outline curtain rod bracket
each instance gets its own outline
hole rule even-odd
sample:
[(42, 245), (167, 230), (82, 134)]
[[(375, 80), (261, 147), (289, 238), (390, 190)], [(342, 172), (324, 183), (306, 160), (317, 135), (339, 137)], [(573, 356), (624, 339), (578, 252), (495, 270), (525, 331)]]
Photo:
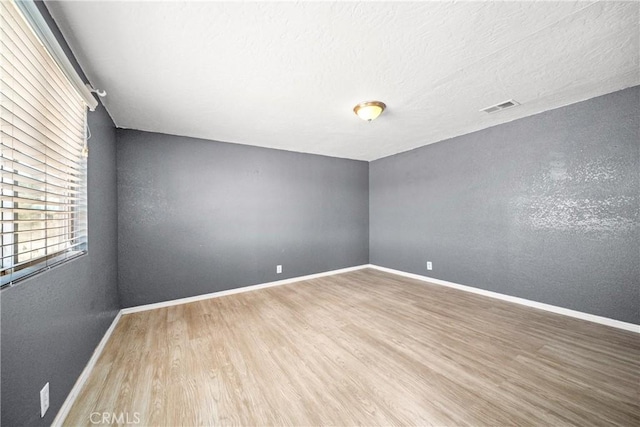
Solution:
[(93, 88), (91, 84), (88, 83), (85, 85), (89, 91), (96, 94), (100, 97), (106, 97), (107, 94), (105, 90), (102, 90)]

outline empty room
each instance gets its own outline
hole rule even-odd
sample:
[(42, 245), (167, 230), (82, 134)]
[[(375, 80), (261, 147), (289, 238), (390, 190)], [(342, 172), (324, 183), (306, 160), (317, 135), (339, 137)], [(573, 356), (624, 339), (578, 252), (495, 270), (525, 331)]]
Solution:
[(640, 2), (631, 1), (261, 1), (80, 1), (2, 0), (0, 7), (1, 261), (0, 318), (1, 422), (2, 426), (569, 426), (640, 426)]

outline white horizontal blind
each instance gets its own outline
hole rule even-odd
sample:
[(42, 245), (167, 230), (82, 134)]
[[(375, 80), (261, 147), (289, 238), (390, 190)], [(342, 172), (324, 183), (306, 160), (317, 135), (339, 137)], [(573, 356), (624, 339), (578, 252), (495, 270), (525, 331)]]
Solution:
[(87, 232), (86, 209), (86, 159), (84, 155), (86, 120), (86, 105), (31, 28), (13, 2), (0, 1), (1, 36), (0, 56), (1, 214), (2, 257), (1, 262), (1, 285), (5, 285), (86, 251)]

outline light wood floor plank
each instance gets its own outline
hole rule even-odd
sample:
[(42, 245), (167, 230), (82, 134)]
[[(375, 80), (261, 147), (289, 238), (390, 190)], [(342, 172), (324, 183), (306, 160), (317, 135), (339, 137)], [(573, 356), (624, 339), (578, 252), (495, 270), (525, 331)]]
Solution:
[(292, 284), (142, 312), (123, 315), (66, 420), (65, 426), (92, 426), (91, 413), (123, 414), (141, 425), (160, 426), (231, 425), (257, 426), (270, 425), (438, 425), (472, 426), (487, 425), (640, 425), (640, 335), (514, 304), (368, 269)]

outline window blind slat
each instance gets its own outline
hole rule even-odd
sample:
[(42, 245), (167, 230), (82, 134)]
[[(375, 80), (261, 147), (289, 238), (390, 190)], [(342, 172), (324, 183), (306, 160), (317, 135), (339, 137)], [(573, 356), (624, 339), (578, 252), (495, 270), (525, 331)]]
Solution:
[[(6, 130), (9, 126), (13, 127), (12, 131), (13, 149), (26, 154), (42, 154), (47, 160), (51, 159), (57, 162), (61, 168), (73, 165), (77, 160), (80, 155), (75, 156), (71, 156), (67, 154), (62, 154), (56, 149), (58, 144), (43, 136), (36, 133), (35, 137), (23, 131), (22, 128), (11, 122), (6, 120), (7, 114), (0, 116), (1, 133), (9, 135)], [(43, 145), (38, 143), (38, 138), (42, 138), (49, 143), (49, 148)], [(75, 167), (80, 169), (80, 166)], [(2, 111), (1, 106), (0, 111)]]
[[(47, 140), (48, 144), (45, 146), (47, 151), (50, 150), (64, 159), (71, 161), (75, 160), (74, 158), (74, 154), (66, 151), (60, 137), (52, 133), (45, 128), (39, 127), (35, 117), (32, 122), (26, 121), (22, 118), (11, 113), (3, 108), (0, 108), (0, 111), (4, 113), (0, 117), (3, 121), (11, 124), (14, 128), (19, 130), (28, 135), (34, 140)], [(81, 149), (77, 151), (81, 153)]]
[[(46, 94), (42, 94), (39, 88), (24, 75), (15, 71), (15, 65), (8, 65), (8, 60), (4, 55), (0, 54), (1, 63), (0, 64), (0, 70), (3, 77), (0, 82), (11, 90), (6, 93), (10, 97), (15, 97), (17, 93), (26, 101), (62, 122), (66, 122), (65, 115), (56, 109), (54, 99)], [(68, 126), (74, 126), (82, 123), (81, 111), (73, 113), (68, 111)], [(11, 79), (11, 82), (5, 82), (4, 79)], [(15, 87), (15, 91), (10, 89)]]
[[(23, 245), (24, 249), (20, 251), (9, 256), (3, 256), (3, 259), (7, 258), (11, 258), (15, 256), (23, 256), (32, 252), (40, 250), (49, 251), (47, 250), (53, 247), (58, 247), (63, 244), (69, 243), (77, 240), (75, 237), (71, 238), (65, 238), (63, 239), (58, 237), (64, 236), (64, 234), (59, 235), (51, 236), (44, 238), (18, 243), (18, 245)], [(53, 243), (49, 244), (46, 244), (47, 242), (52, 240), (53, 238)], [(85, 229), (80, 231), (86, 231)]]
[(56, 107), (57, 99), (47, 93), (42, 93), (41, 84), (32, 80), (26, 71), (20, 72), (22, 65), (16, 61), (9, 63), (4, 55), (0, 53), (0, 69), (3, 79), (11, 79), (11, 82), (2, 82), (8, 89), (7, 95), (11, 98), (19, 97), (25, 102), (30, 104), (48, 114), (54, 119), (67, 126), (73, 127), (82, 124), (82, 111), (78, 110), (71, 110), (62, 112)]
[[(46, 117), (62, 128), (72, 130), (83, 127), (82, 111), (78, 110), (73, 112), (61, 112), (55, 110), (55, 100), (50, 97), (38, 93), (34, 83), (30, 82), (23, 76), (19, 73), (15, 72), (15, 67), (7, 67), (13, 68), (14, 72), (5, 70), (6, 64), (3, 57), (0, 57), (4, 61), (0, 66), (0, 71), (2, 71), (2, 80), (7, 79), (11, 79), (11, 84), (8, 82), (2, 82), (6, 89), (6, 98), (21, 106), (26, 110), (33, 109), (37, 110), (41, 115)], [(68, 114), (69, 118), (65, 120), (64, 114)]]
[(43, 174), (42, 179), (34, 175), (30, 176), (23, 173), (10, 172), (4, 170), (0, 170), (0, 174), (3, 183), (14, 187), (14, 189), (19, 187), (31, 190), (37, 189), (42, 191), (47, 192), (49, 188), (57, 188), (59, 193), (63, 193), (63, 191), (72, 190), (76, 191), (79, 186), (80, 182), (58, 180), (51, 175), (47, 175)]
[(26, 66), (30, 73), (38, 73), (48, 81), (48, 89), (53, 91), (62, 98), (80, 97), (75, 90), (71, 91), (67, 90), (66, 76), (51, 57), (37, 37), (31, 30), (25, 32), (23, 27), (26, 24), (14, 7), (5, 7), (5, 2), (2, 2), (2, 24), (2, 41), (8, 44), (8, 51), (12, 52), (19, 51), (21, 55), (16, 55)]
[(48, 172), (62, 178), (63, 176), (70, 175), (80, 176), (81, 172), (66, 166), (62, 169), (59, 167), (52, 166), (51, 162), (47, 163), (44, 156), (39, 159), (20, 152), (16, 150), (12, 152), (6, 153), (0, 153), (0, 164), (6, 167), (7, 170), (12, 170), (19, 169), (21, 165), (26, 166), (29, 168), (43, 172)]
[(41, 171), (38, 169), (16, 162), (7, 162), (11, 164), (7, 167), (5, 167), (4, 162), (0, 165), (0, 172), (3, 176), (7, 176), (11, 175), (14, 181), (19, 181), (24, 178), (41, 181), (46, 183), (64, 187), (75, 185), (82, 182), (82, 177), (75, 176), (71, 174), (64, 175), (61, 177), (51, 172), (56, 172), (55, 168), (49, 168), (52, 170)]
[[(18, 230), (14, 231), (6, 231), (8, 232), (2, 231), (0, 234), (5, 235), (11, 234), (16, 235), (20, 235), (20, 234), (24, 235), (30, 233), (37, 233), (46, 232), (47, 230), (51, 230), (55, 232), (63, 229), (70, 228), (69, 224), (68, 225), (60, 226), (47, 228), (29, 229)], [(84, 230), (77, 229), (76, 233), (82, 232)]]
[[(52, 200), (65, 200), (72, 199), (75, 203), (79, 205), (86, 199), (82, 197), (78, 197), (77, 191), (69, 191), (69, 194), (63, 194), (53, 193), (50, 189), (46, 192), (46, 196)], [(16, 194), (19, 195), (26, 194), (33, 195), (33, 189), (29, 188), (15, 187), (17, 188), (9, 188), (9, 184), (2, 187), (5, 193), (3, 198), (8, 200)], [(7, 194), (10, 190), (12, 193), (11, 195)]]
[(38, 165), (46, 164), (47, 171), (52, 168), (57, 171), (63, 174), (83, 174), (79, 166), (73, 166), (70, 160), (60, 156), (52, 150), (45, 150), (41, 152), (25, 144), (21, 140), (15, 139), (11, 141), (14, 148), (12, 153), (1, 156), (8, 161), (13, 161), (16, 165), (16, 169), (21, 164), (33, 165), (32, 168), (38, 169)]
[(26, 222), (45, 222), (52, 219), (57, 220), (66, 220), (73, 219), (75, 214), (68, 212), (63, 212), (55, 214), (48, 213), (42, 212), (32, 212), (27, 215), (15, 212), (10, 213), (18, 215), (18, 218), (13, 220), (13, 222), (17, 223), (21, 221)]
[(0, 4), (0, 120), (0, 273), (2, 286), (38, 271), (86, 249), (87, 232), (86, 159), (83, 155), (86, 135), (86, 106), (81, 97), (23, 17), (13, 0), (3, 0)]
[[(23, 256), (35, 250), (44, 250), (48, 252), (49, 248), (77, 240), (76, 235), (69, 237), (69, 234), (61, 232), (60, 234), (50, 235), (46, 235), (42, 233), (36, 233), (36, 237), (26, 241), (15, 243), (19, 246), (23, 246), (16, 252), (14, 248), (13, 254), (2, 257), (7, 258), (14, 256)], [(78, 230), (78, 233), (82, 233), (87, 230)]]
[[(39, 237), (17, 242), (18, 245), (30, 246), (29, 244), (38, 248), (45, 248), (69, 241), (72, 241), (76, 239), (75, 235), (78, 235), (87, 231), (84, 229), (79, 229), (72, 233), (65, 233), (60, 231), (60, 229), (53, 231), (50, 234), (48, 228), (43, 231), (33, 232), (29, 231), (25, 231), (22, 235), (30, 233), (39, 236)], [(9, 234), (21, 236), (21, 233), (2, 233), (2, 235)], [(31, 251), (32, 249), (14, 254), (15, 255), (23, 254)], [(10, 245), (2, 245), (6, 247)], [(55, 240), (52, 243), (51, 240)]]
[[(5, 74), (22, 83), (30, 93), (59, 111), (63, 116), (68, 115), (71, 120), (81, 120), (81, 116), (77, 116), (77, 112), (70, 106), (70, 100), (62, 97), (55, 91), (50, 89), (50, 85), (44, 85), (41, 83), (51, 80), (51, 76), (29, 69), (33, 65), (29, 61), (19, 56), (10, 56), (0, 52), (0, 57), (8, 71)], [(3, 30), (0, 35), (4, 36), (0, 39), (0, 46), (2, 50), (12, 49), (21, 49), (9, 42)], [(23, 73), (19, 72), (23, 69)]]
[[(25, 185), (18, 183), (9, 182), (3, 177), (1, 181), (3, 188), (9, 188), (13, 191), (18, 192), (26, 191), (27, 192), (41, 191), (54, 196), (66, 197), (73, 196), (79, 196), (82, 190), (72, 189), (68, 188), (58, 187), (51, 185), (38, 188), (37, 187)], [(81, 197), (76, 197), (79, 199), (84, 199)]]
[[(7, 271), (16, 271), (21, 269), (28, 265), (32, 265), (34, 260), (35, 259), (31, 259), (15, 264), (11, 267), (2, 267), (1, 274), (3, 275), (7, 274)], [(81, 247), (86, 243), (82, 242), (72, 244), (68, 245), (67, 251), (70, 255), (68, 256), (74, 256), (76, 255), (71, 252), (81, 250)], [(55, 252), (48, 255), (47, 257), (56, 257), (63, 256), (65, 252)], [(12, 258), (10, 257), (2, 257), (3, 265), (4, 265), (5, 258)], [(34, 250), (33, 253), (39, 250)]]
[[(6, 224), (14, 224), (20, 226), (28, 226), (25, 224), (40, 224), (44, 221), (38, 220), (28, 219), (26, 220), (0, 220), (0, 226)], [(70, 217), (71, 218), (61, 219), (60, 221), (74, 222), (78, 223), (80, 221), (78, 218), (74, 218)]]
[(26, 197), (21, 197), (11, 196), (11, 203), (18, 204), (16, 207), (27, 207), (23, 205), (40, 206), (42, 205), (45, 206), (49, 205), (54, 206), (61, 206), (63, 207), (68, 206), (68, 202), (64, 201), (65, 202), (60, 202), (49, 200), (44, 200), (34, 199)]
[[(53, 214), (60, 213), (65, 213), (70, 211), (61, 209), (56, 209), (45, 207), (39, 208), (23, 207), (19, 207), (11, 207), (10, 210), (14, 213), (20, 214), (41, 213)], [(3, 207), (2, 210), (10, 209)]]
[(10, 145), (13, 149), (6, 154), (8, 156), (15, 152), (27, 155), (35, 159), (39, 162), (46, 162), (48, 164), (53, 164), (56, 168), (61, 170), (70, 169), (77, 171), (81, 170), (81, 165), (72, 162), (67, 158), (57, 155), (49, 150), (49, 153), (45, 153), (44, 146), (40, 146), (39, 149), (32, 147), (38, 145), (36, 140), (29, 137), (25, 134), (21, 132), (16, 128), (13, 129), (13, 136), (6, 134), (4, 128), (9, 126), (9, 124), (0, 119), (0, 124), (4, 125), (0, 131), (0, 135), (2, 135), (2, 142)]
[(58, 203), (68, 203), (69, 199), (75, 202), (78, 201), (83, 200), (83, 198), (69, 195), (61, 195), (50, 192), (43, 193), (41, 192), (34, 192), (23, 189), (19, 189), (19, 191), (16, 191), (8, 185), (5, 185), (0, 188), (1, 195), (8, 199), (15, 197), (20, 197), (29, 199), (33, 200), (37, 200), (46, 199), (46, 201)]
[(9, 41), (15, 43), (15, 49), (7, 49), (14, 52), (17, 48), (21, 55), (14, 55), (20, 60), (29, 61), (28, 70), (33, 73), (41, 73), (41, 77), (48, 81), (47, 88), (56, 92), (62, 99), (67, 98), (75, 98), (84, 104), (81, 100), (75, 89), (71, 88), (66, 77), (30, 28), (24, 32), (24, 26), (28, 26), (13, 4), (9, 7), (6, 7), (5, 2), (2, 2), (3, 11), (8, 13), (2, 13), (4, 20), (2, 27), (4, 34), (3, 41)]
[(55, 135), (62, 144), (59, 146), (74, 154), (78, 149), (82, 150), (82, 146), (73, 146), (71, 141), (78, 141), (79, 137), (81, 138), (84, 130), (82, 126), (78, 126), (74, 129), (60, 124), (57, 120), (53, 120), (47, 116), (44, 112), (25, 102), (21, 102), (20, 97), (16, 96), (13, 100), (3, 97), (2, 104), (6, 109), (11, 111), (11, 114), (18, 117), (23, 120), (28, 121), (35, 120), (35, 127), (42, 130), (43, 133), (48, 134)]

